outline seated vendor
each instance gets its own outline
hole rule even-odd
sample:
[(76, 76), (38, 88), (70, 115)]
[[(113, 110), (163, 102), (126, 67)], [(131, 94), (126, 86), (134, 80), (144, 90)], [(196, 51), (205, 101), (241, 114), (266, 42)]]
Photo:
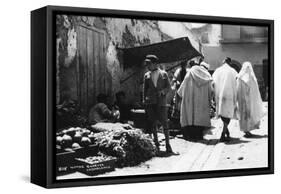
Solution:
[(94, 124), (98, 123), (99, 122), (114, 122), (118, 121), (120, 115), (119, 111), (114, 110), (110, 110), (108, 107), (108, 100), (106, 95), (104, 94), (99, 94), (97, 97), (97, 101), (98, 103), (90, 109), (89, 114), (89, 123)]

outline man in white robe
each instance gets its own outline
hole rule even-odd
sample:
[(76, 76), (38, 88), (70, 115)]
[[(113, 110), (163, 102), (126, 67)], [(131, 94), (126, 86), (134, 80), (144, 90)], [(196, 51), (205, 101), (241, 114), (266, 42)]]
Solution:
[(237, 72), (233, 69), (235, 68), (230, 67), (231, 62), (231, 58), (226, 58), (224, 61), (222, 66), (216, 69), (213, 75), (214, 87), (215, 93), (216, 111), (217, 117), (220, 117), (224, 123), (223, 130), (221, 137), (221, 141), (229, 140), (230, 138), (229, 130), (228, 129), (228, 125), (231, 119), (237, 119), (237, 93), (236, 80)]
[(251, 137), (252, 135), (250, 131), (257, 128), (261, 119), (263, 116), (263, 112), (262, 101), (258, 85), (257, 80), (250, 62), (244, 62), (242, 68), (237, 77), (237, 88), (238, 104), (240, 116), (239, 125), (240, 123), (240, 130), (244, 132), (246, 137)]
[(203, 138), (203, 128), (211, 126), (209, 110), (210, 106), (210, 102), (212, 98), (212, 78), (208, 71), (202, 66), (195, 65), (188, 71), (180, 87), (177, 92), (182, 99), (180, 114), (180, 122), (183, 129), (183, 133), (185, 138), (197, 140)]

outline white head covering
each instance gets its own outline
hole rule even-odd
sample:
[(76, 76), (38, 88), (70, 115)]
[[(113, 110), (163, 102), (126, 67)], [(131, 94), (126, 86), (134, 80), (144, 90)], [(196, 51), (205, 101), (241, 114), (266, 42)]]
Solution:
[(252, 80), (257, 83), (257, 80), (251, 64), (251, 63), (247, 61), (248, 62), (244, 62), (240, 71), (238, 75), (237, 74), (237, 78), (242, 80), (243, 81), (247, 84)]
[(237, 91), (238, 101), (240, 116), (240, 129), (245, 132), (256, 128), (256, 126), (263, 116), (264, 113), (262, 101), (257, 80), (250, 62), (244, 62), (240, 71), (237, 77)]
[(210, 65), (209, 64), (203, 61), (200, 63), (200, 66), (202, 66), (206, 68), (208, 71), (210, 67)]
[(205, 69), (197, 65), (193, 66), (190, 70), (190, 73), (195, 81), (195, 83), (199, 86), (201, 86), (205, 84), (210, 82), (212, 79), (212, 78), (208, 71)]

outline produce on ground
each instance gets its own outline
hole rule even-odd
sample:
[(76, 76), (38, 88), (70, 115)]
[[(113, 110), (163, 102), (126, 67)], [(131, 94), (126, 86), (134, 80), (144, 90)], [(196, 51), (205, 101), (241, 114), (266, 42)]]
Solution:
[(92, 130), (96, 132), (101, 132), (110, 131), (115, 130), (113, 131), (120, 130), (126, 129), (127, 130), (134, 129), (130, 124), (116, 123), (111, 123), (101, 122), (91, 126)]
[(108, 155), (113, 156), (117, 158), (117, 167), (132, 166), (137, 165), (154, 157), (156, 153), (156, 148), (154, 143), (150, 137), (142, 132), (140, 129), (127, 130), (125, 129), (117, 129), (115, 130), (110, 130), (94, 134), (95, 138), (95, 142), (98, 147), (100, 151)]
[(140, 129), (135, 129), (131, 126), (127, 124), (115, 123), (101, 123), (92, 127), (91, 130), (84, 128), (79, 127), (66, 129), (58, 133), (56, 139), (57, 145), (64, 149), (73, 149), (83, 147), (87, 147), (93, 144), (98, 147), (98, 150), (108, 156), (116, 157), (117, 161), (116, 163), (117, 167), (132, 166), (137, 165), (154, 157), (156, 153), (156, 148), (154, 143), (148, 135), (143, 133)]
[(76, 128), (71, 127), (71, 128), (63, 130), (60, 132), (56, 134), (56, 144), (62, 148), (64, 149), (69, 148), (73, 148), (73, 149), (82, 147), (86, 147), (94, 143), (93, 134), (94, 133), (85, 128), (76, 127)]
[(86, 158), (76, 158), (76, 160), (77, 160), (88, 163), (89, 164), (94, 164), (107, 161), (110, 160), (117, 159), (114, 157), (105, 155), (105, 154), (99, 152), (96, 156), (90, 156)]

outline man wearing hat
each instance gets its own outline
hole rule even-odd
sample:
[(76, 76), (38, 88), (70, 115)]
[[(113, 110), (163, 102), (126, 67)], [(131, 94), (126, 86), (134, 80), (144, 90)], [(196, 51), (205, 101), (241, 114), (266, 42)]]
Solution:
[(169, 80), (168, 75), (166, 71), (162, 70), (158, 67), (158, 60), (157, 56), (153, 55), (147, 55), (144, 63), (148, 70), (144, 76), (143, 98), (143, 102), (146, 107), (146, 112), (148, 119), (148, 128), (152, 133), (154, 137), (154, 141), (158, 151), (159, 151), (159, 144), (157, 134), (157, 127), (159, 123), (163, 129), (165, 137), (166, 147), (166, 153), (173, 153), (172, 149), (170, 145), (169, 136), (169, 132), (167, 122), (168, 118), (167, 117), (167, 94), (171, 89)]

